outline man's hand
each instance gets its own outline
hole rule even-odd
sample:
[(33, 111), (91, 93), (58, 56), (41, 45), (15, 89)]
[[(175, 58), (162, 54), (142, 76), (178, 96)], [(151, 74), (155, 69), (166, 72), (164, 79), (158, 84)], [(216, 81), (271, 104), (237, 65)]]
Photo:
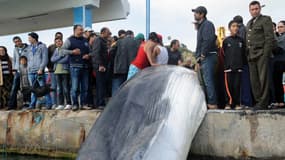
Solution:
[(105, 72), (106, 70), (107, 69), (103, 66), (99, 66), (99, 72)]
[(37, 74), (40, 75), (44, 74), (42, 73), (44, 72), (40, 69), (41, 70), (38, 70)]
[(90, 58), (88, 54), (85, 54), (82, 58), (82, 59), (89, 60), (89, 58)]
[(77, 49), (72, 50), (72, 55), (80, 55), (80, 49), (77, 48)]
[(200, 64), (198, 62), (195, 66), (195, 69), (194, 69), (197, 73), (200, 69)]
[(202, 62), (205, 58), (204, 54), (201, 54), (201, 60)]

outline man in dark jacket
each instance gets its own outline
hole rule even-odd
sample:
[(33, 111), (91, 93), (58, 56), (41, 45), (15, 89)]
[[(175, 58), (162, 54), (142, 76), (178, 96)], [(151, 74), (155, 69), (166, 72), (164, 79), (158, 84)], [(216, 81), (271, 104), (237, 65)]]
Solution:
[[(86, 38), (83, 37), (83, 26), (81, 25), (74, 25), (73, 29), (74, 33), (74, 35), (68, 38), (64, 43), (61, 50), (59, 52), (64, 55), (69, 55), (70, 72), (72, 88), (71, 87), (72, 108), (74, 111), (79, 109), (78, 94), (79, 88), (80, 86), (80, 99), (81, 107), (84, 109), (89, 109), (91, 108), (87, 106), (87, 99), (89, 75), (88, 68), (88, 64), (90, 55), (89, 54), (90, 50), (89, 48), (89, 44)], [(72, 109), (67, 107), (66, 107), (65, 109)]]
[(100, 35), (94, 42), (93, 46), (92, 55), (93, 71), (97, 72), (96, 73), (96, 107), (101, 108), (99, 109), (104, 109), (105, 105), (106, 105), (105, 101), (105, 97), (107, 89), (107, 85), (106, 83), (107, 77), (106, 77), (108, 62), (109, 61), (108, 56), (108, 50), (107, 41), (111, 34), (110, 30), (107, 28), (105, 27), (101, 29)]
[(249, 6), (249, 10), (252, 18), (248, 23), (246, 28), (247, 30), (246, 40), (248, 52), (247, 58), (248, 58), (250, 72), (251, 84), (254, 98), (256, 102), (255, 109), (266, 109), (269, 103), (269, 75), (268, 71), (269, 67), (269, 57), (271, 56), (272, 52), (274, 36), (272, 24), (273, 24), (271, 18), (267, 16), (261, 15), (261, 4), (257, 1), (252, 1)]
[(136, 56), (138, 49), (137, 43), (134, 38), (134, 33), (131, 31), (127, 31), (126, 33), (126, 37), (122, 39), (118, 40), (117, 45), (117, 49), (114, 62), (114, 73), (112, 85), (112, 95), (114, 95), (117, 90), (127, 79), (128, 72), (130, 64), (134, 59)]
[(217, 51), (216, 40), (217, 38), (215, 34), (215, 28), (212, 22), (208, 21), (206, 17), (207, 13), (207, 9), (205, 7), (201, 6), (194, 9), (192, 10), (194, 13), (195, 20), (197, 21), (197, 29), (198, 31), (197, 36), (197, 40), (196, 57), (198, 61), (200, 64), (202, 75), (203, 81), (204, 81), (207, 98), (208, 108), (211, 109), (216, 109), (217, 107), (217, 98), (216, 91), (214, 73), (215, 75), (215, 68), (217, 64)]
[(168, 64), (171, 65), (181, 65), (182, 63), (182, 54), (179, 50), (180, 46), (180, 42), (179, 41), (175, 39), (176, 40), (172, 40), (169, 48), (167, 48), (168, 52)]

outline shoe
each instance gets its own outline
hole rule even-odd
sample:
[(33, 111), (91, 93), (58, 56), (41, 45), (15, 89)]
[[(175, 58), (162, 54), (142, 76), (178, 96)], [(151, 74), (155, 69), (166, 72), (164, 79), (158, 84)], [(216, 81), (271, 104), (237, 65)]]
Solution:
[(279, 103), (272, 103), (267, 107), (270, 109), (276, 109), (278, 104)]
[(254, 111), (261, 110), (266, 110), (268, 109), (260, 106), (255, 106), (252, 108)]
[(212, 105), (208, 104), (208, 109), (212, 110), (213, 109), (218, 109), (218, 106), (216, 105)]
[(51, 108), (53, 109), (51, 110), (55, 110), (57, 107), (57, 106), (55, 103), (54, 106), (53, 104)]
[(284, 108), (285, 106), (285, 104), (283, 103), (279, 103), (278, 106), (280, 108)]
[(93, 108), (86, 105), (83, 105), (81, 109), (86, 110), (91, 110)]
[(245, 105), (241, 105), (241, 107), (245, 110), (251, 110), (251, 107)]
[(30, 106), (26, 108), (23, 108), (23, 110), (34, 110), (36, 108), (32, 106)]
[(52, 108), (52, 106), (47, 106), (43, 108), (41, 109), (43, 110), (51, 110)]
[(64, 105), (59, 105), (59, 106), (54, 109), (56, 110), (61, 110), (65, 109)]
[(23, 105), (22, 108), (22, 109), (25, 108), (29, 107), (29, 103), (27, 103)]
[(12, 110), (17, 110), (13, 107), (9, 107), (5, 110), (9, 111)]
[(235, 108), (235, 110), (242, 110), (244, 108), (240, 106), (238, 104)]
[(72, 110), (75, 111), (79, 110), (79, 107), (78, 106), (74, 106), (73, 105)]
[(104, 110), (105, 108), (105, 106), (99, 106), (98, 109), (100, 110)]
[(225, 110), (231, 110), (231, 107), (228, 105), (226, 105)]
[(67, 106), (63, 109), (66, 110), (71, 110), (72, 109), (72, 105), (65, 105)]

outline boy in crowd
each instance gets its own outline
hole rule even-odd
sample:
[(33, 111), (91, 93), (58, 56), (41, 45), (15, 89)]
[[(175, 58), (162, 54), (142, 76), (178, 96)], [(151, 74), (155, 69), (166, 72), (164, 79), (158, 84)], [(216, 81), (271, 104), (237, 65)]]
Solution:
[[(57, 95), (58, 93), (57, 100), (57, 110), (67, 109), (67, 110), (72, 108), (71, 104), (70, 89), (69, 80), (70, 82), (69, 67), (69, 55), (60, 55), (59, 52), (63, 44), (63, 43), (62, 39), (58, 38), (55, 39), (56, 48), (52, 57), (51, 58), (51, 62), (54, 63), (54, 73), (56, 78), (57, 86)], [(64, 108), (64, 101), (66, 102), (66, 106)]]
[(31, 96), (30, 86), (28, 76), (28, 72), (27, 57), (25, 56), (21, 56), (19, 60), (20, 62), (19, 70), (20, 76), (20, 88), (22, 93), (23, 99), (23, 104), (22, 108), (29, 107)]
[(226, 94), (227, 92), (228, 105), (224, 108), (226, 109), (230, 109), (234, 108), (238, 110), (242, 109), (240, 105), (240, 101), (241, 79), (241, 75), (244, 62), (245, 58), (245, 47), (243, 39), (237, 35), (239, 29), (238, 22), (234, 21), (230, 21), (229, 25), (228, 25), (230, 32), (230, 36), (226, 38), (223, 42), (224, 58), (224, 64), (225, 82)]

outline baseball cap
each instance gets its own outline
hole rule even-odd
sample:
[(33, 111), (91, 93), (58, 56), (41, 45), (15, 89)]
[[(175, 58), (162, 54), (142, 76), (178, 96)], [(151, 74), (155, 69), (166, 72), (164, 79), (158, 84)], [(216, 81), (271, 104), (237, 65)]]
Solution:
[(200, 6), (195, 9), (192, 9), (192, 12), (197, 13), (202, 13), (206, 15), (207, 14), (207, 10), (204, 6)]
[(86, 27), (84, 31), (87, 32), (94, 32), (94, 30), (92, 28), (88, 27)]

